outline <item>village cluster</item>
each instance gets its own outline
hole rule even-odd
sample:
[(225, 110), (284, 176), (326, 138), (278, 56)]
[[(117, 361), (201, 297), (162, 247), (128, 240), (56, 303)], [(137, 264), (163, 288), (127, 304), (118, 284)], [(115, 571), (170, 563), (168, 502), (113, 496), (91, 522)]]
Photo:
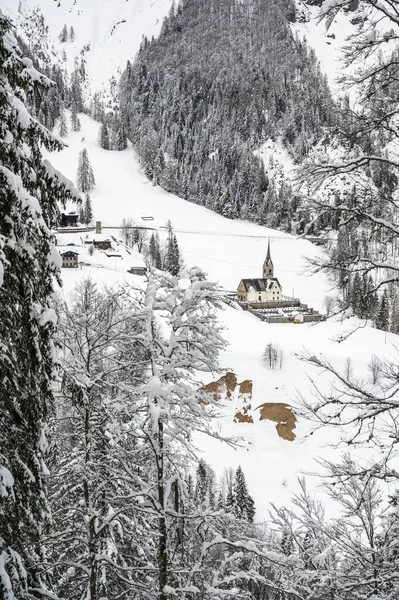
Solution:
[(113, 235), (103, 234), (101, 221), (96, 221), (95, 228), (81, 225), (78, 220), (78, 213), (61, 211), (61, 219), (59, 228), (54, 233), (53, 239), (58, 248), (63, 268), (76, 268), (86, 264), (99, 267), (125, 271), (131, 274), (144, 276), (147, 270), (143, 257), (138, 251), (127, 246)]

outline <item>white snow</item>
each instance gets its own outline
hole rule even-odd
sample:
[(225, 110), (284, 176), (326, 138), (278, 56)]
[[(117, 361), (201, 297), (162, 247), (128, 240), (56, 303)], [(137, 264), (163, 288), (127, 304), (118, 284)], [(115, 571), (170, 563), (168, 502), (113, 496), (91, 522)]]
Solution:
[[(219, 314), (229, 346), (222, 358), (223, 367), (236, 373), (239, 382), (246, 379), (253, 380), (253, 397), (251, 403), (253, 409), (265, 402), (283, 402), (295, 407), (298, 419), (295, 442), (288, 442), (278, 437), (274, 422), (232, 423), (236, 406), (226, 401), (219, 424), (221, 435), (228, 437), (242, 437), (241, 445), (236, 449), (201, 434), (195, 439), (207, 459), (221, 476), (224, 468), (242, 466), (257, 507), (257, 518), (267, 518), (270, 501), (285, 504), (296, 489), (296, 479), (301, 473), (319, 470), (315, 458), (337, 459), (339, 451), (328, 446), (329, 441), (337, 441), (339, 432), (325, 430), (308, 437), (309, 425), (299, 414), (300, 395), (308, 399), (313, 390), (308, 377), (315, 378), (319, 386), (329, 386), (329, 379), (311, 368), (293, 354), (305, 350), (330, 357), (336, 364), (344, 368), (347, 355), (351, 357), (356, 374), (365, 374), (372, 354), (382, 356), (392, 354), (399, 343), (397, 336), (376, 330), (355, 319), (327, 321), (316, 325), (267, 324), (246, 312), (226, 306)], [(324, 295), (333, 293), (332, 285), (322, 274), (308, 276), (304, 255), (316, 256), (322, 251), (308, 242), (280, 232), (249, 223), (229, 220), (195, 204), (191, 204), (152, 185), (141, 172), (131, 148), (123, 152), (103, 151), (97, 144), (98, 124), (81, 114), (82, 132), (70, 134), (67, 139), (68, 146), (62, 153), (51, 155), (51, 160), (67, 177), (74, 178), (83, 137), (95, 173), (97, 186), (91, 193), (95, 221), (116, 228), (124, 218), (131, 217), (139, 224), (154, 228), (165, 238), (164, 226), (169, 218), (172, 222), (187, 266), (199, 265), (225, 289), (235, 290), (241, 278), (260, 276), (269, 237), (275, 273), (282, 285), (284, 294), (297, 296), (314, 308), (322, 310)], [(118, 270), (119, 259), (110, 259), (97, 250), (89, 267), (89, 256), (81, 241), (82, 233), (64, 234), (69, 244), (74, 238), (85, 253), (84, 266), (79, 269), (62, 269), (62, 275), (67, 292), (80, 278), (90, 276), (109, 285), (124, 281), (144, 286), (145, 278), (126, 274), (126, 268)], [(262, 362), (262, 355), (267, 342), (277, 342), (285, 351), (282, 370), (269, 371)], [(358, 325), (363, 326), (339, 344), (335, 340)], [(153, 296), (151, 281), (147, 289), (147, 307), (151, 308)], [(104, 229), (105, 234), (120, 238), (122, 233), (116, 229)], [(317, 490), (318, 479), (312, 476), (308, 486)], [(141, 215), (153, 215), (153, 221), (141, 221)], [(106, 268), (107, 260), (115, 263)]]
[[(18, 32), (24, 34), (24, 30), (21, 25), (29, 11), (39, 5), (49, 27), (50, 44), (55, 43), (55, 54), (60, 55), (63, 49), (67, 55), (67, 66), (72, 70), (74, 59), (83, 52), (86, 63), (85, 68), (89, 78), (92, 92), (107, 88), (111, 77), (118, 77), (126, 65), (127, 60), (132, 60), (137, 52), (144, 34), (150, 38), (159, 32), (164, 18), (172, 5), (172, 0), (61, 0), (57, 2), (50, 0), (0, 0), (0, 8), (18, 24)], [(65, 23), (68, 29), (73, 26), (76, 40), (60, 45), (58, 38)], [(88, 51), (83, 50), (89, 43), (90, 47)]]

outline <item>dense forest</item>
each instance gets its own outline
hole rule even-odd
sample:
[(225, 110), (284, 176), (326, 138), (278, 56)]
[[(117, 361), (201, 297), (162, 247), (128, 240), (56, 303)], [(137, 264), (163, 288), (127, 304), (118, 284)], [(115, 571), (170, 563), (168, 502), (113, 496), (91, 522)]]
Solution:
[(269, 179), (262, 160), (254, 154), (268, 138), (280, 139), (298, 161), (307, 155), (309, 149), (335, 121), (333, 105), (325, 76), (321, 73), (316, 57), (305, 41), (294, 37), (289, 26), (289, 20), (295, 18), (294, 3), (275, 0), (257, 0), (253, 2), (186, 0), (172, 8), (157, 39), (144, 39), (134, 63), (127, 66), (120, 83), (120, 103), (122, 119), (138, 154), (146, 175), (155, 183), (184, 198), (205, 206), (231, 218), (246, 218), (263, 224), (286, 225), (295, 217), (295, 205), (289, 185), (277, 188)]

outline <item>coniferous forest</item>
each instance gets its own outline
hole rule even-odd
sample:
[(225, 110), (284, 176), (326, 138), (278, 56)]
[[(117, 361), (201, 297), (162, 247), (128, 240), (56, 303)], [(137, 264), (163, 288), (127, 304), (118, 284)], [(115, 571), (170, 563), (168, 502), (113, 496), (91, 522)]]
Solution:
[(120, 104), (122, 117), (146, 174), (153, 182), (182, 197), (205, 206), (230, 218), (243, 218), (274, 226), (286, 225), (294, 218), (295, 208), (290, 187), (277, 189), (269, 182), (263, 161), (253, 153), (269, 138), (280, 138), (298, 162), (307, 155), (309, 148), (320, 139), (326, 128), (334, 124), (334, 109), (326, 79), (320, 70), (316, 57), (305, 41), (295, 37), (290, 30), (289, 21), (295, 18), (294, 3), (277, 0), (259, 0), (250, 3), (227, 0), (213, 1), (210, 8), (206, 0), (191, 0), (178, 4), (164, 21), (160, 35), (156, 40), (143, 39), (140, 50), (133, 64), (128, 64), (120, 83)]

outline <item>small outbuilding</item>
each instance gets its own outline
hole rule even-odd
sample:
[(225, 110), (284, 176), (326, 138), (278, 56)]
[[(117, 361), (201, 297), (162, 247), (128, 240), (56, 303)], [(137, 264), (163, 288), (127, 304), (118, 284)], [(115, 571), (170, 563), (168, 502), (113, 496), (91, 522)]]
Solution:
[(92, 241), (93, 245), (96, 249), (104, 250), (108, 250), (112, 248), (111, 239), (101, 234), (95, 234), (93, 237)]
[(79, 254), (76, 252), (71, 250), (67, 250), (60, 253), (62, 261), (62, 268), (77, 268), (78, 266), (78, 262)]
[(304, 322), (304, 314), (302, 313), (296, 313), (294, 317), (294, 323), (300, 324)]
[(61, 222), (60, 226), (63, 227), (77, 227), (78, 221), (78, 214), (75, 212), (71, 212), (61, 211)]
[(147, 272), (147, 268), (142, 266), (131, 266), (127, 271), (128, 273), (136, 275), (145, 276)]

